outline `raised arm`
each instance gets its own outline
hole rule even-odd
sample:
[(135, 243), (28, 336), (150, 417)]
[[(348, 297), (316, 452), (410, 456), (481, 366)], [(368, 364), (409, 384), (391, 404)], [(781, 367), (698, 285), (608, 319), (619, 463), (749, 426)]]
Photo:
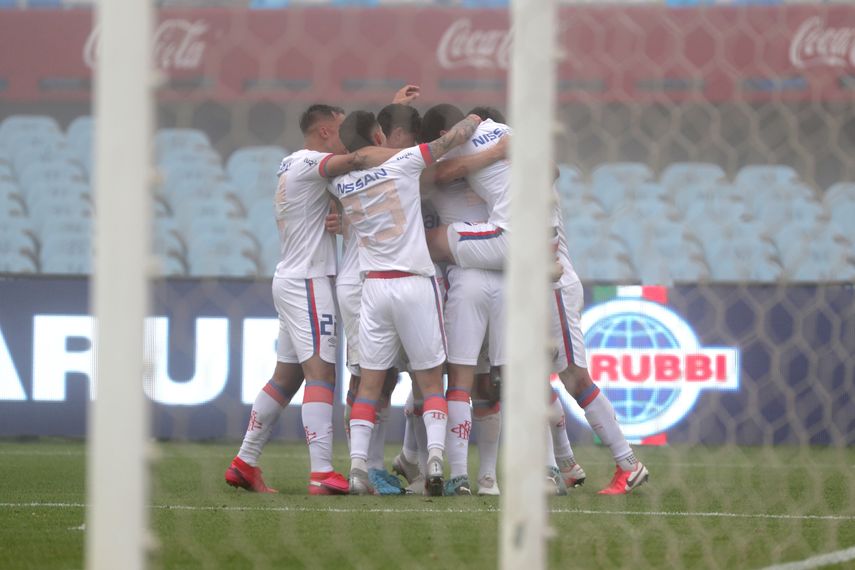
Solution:
[(486, 150), (478, 153), (449, 159), (435, 163), (431, 168), (425, 171), (432, 173), (432, 181), (438, 184), (444, 184), (456, 179), (465, 177), (498, 161), (507, 158), (507, 152), (509, 135), (501, 138), (498, 143)]
[(354, 152), (343, 155), (331, 155), (324, 159), (320, 166), (320, 171), (323, 176), (329, 178), (345, 174), (351, 171), (379, 166), (388, 160), (400, 151), (400, 149), (390, 149), (379, 147), (365, 147)]
[(461, 121), (454, 125), (452, 128), (439, 138), (428, 144), (432, 159), (436, 161), (452, 149), (466, 142), (471, 138), (481, 121), (480, 117), (476, 115), (469, 115)]

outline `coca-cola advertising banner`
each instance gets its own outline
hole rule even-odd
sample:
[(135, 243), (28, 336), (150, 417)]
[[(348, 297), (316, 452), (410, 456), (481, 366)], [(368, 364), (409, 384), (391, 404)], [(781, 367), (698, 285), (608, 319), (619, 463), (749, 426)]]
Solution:
[[(458, 101), (502, 103), (505, 99), (509, 55), (513, 39), (507, 11), (417, 7), (359, 9), (309, 8), (268, 11), (214, 9), (161, 11), (154, 39), (153, 60), (167, 78), (158, 95), (164, 100), (236, 99), (315, 100), (374, 102), (387, 100), (390, 92), (406, 82), (419, 83), (427, 100), (453, 99)], [(562, 101), (753, 100), (852, 99), (855, 86), (855, 5), (820, 6), (714, 7), (676, 10), (660, 6), (562, 7), (559, 13), (559, 96)], [(0, 20), (0, 101), (81, 101), (91, 97), (91, 75), (98, 62), (99, 30), (93, 26), (94, 13), (87, 10), (47, 11), (7, 11)]]

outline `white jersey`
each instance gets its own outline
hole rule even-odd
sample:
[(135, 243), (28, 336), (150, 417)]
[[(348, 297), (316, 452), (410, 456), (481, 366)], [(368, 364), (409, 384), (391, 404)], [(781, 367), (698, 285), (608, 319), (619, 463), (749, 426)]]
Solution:
[(323, 164), (332, 154), (303, 149), (283, 158), (278, 173), (279, 181), (274, 201), (275, 213), (280, 239), (280, 259), (275, 272), (275, 277), (306, 279), (336, 275), (335, 238), (325, 230), (324, 220), (329, 210), (329, 198), (325, 191), (328, 181), (322, 174)]
[[(488, 222), (505, 230), (509, 230), (510, 210), (510, 164), (508, 160), (499, 160), (491, 165), (468, 175), (467, 179), (473, 191), (486, 202), (489, 214)], [(488, 119), (480, 123), (473, 136), (468, 142), (447, 153), (448, 158), (473, 154), (483, 151), (497, 144), (503, 136), (511, 134), (511, 130), (508, 126)]]
[(442, 224), (450, 224), (459, 222), (482, 223), (487, 221), (489, 215), (486, 202), (472, 190), (467, 181), (461, 177), (446, 184), (437, 185), (435, 190), (431, 195), (430, 200), (434, 207)]
[(356, 235), (358, 246), (359, 266), (363, 274), (369, 271), (401, 271), (419, 275), (432, 276), (436, 273), (427, 248), (422, 217), (419, 179), (423, 169), (432, 162), (427, 144), (402, 150), (380, 166), (372, 169), (355, 171), (335, 178), (329, 189), (342, 203), (347, 221)]
[(555, 229), (557, 238), (557, 258), (563, 269), (562, 277), (557, 282), (553, 284), (553, 289), (559, 289), (579, 280), (571, 261), (568, 248), (565, 228), (560, 206), (556, 204), (554, 207), (553, 220), (553, 225)]
[(343, 216), (342, 223), (343, 252), (336, 283), (344, 285), (357, 285), (362, 283), (360, 273), (358, 247), (356, 235), (347, 220)]

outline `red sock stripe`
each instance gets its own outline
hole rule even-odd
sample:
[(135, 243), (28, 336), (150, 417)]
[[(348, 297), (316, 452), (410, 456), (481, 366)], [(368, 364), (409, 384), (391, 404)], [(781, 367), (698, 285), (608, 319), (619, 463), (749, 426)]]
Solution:
[(351, 420), (364, 420), (372, 423), (376, 423), (376, 410), (374, 405), (369, 404), (362, 402), (357, 402), (352, 406), (351, 415)]
[(311, 403), (315, 402), (320, 403), (333, 404), (334, 394), (330, 386), (322, 383), (307, 384), (304, 392), (303, 403)]
[(554, 401), (558, 400), (558, 392), (555, 390), (551, 390), (550, 403), (550, 404), (556, 402)]
[(578, 402), (581, 408), (586, 408), (600, 393), (599, 387), (593, 386), (593, 389), (589, 395), (588, 395), (582, 400)]
[(444, 397), (440, 396), (434, 396), (426, 398), (424, 405), (424, 412), (435, 411), (440, 411), (446, 414), (448, 413), (447, 401)]
[(470, 399), (469, 393), (465, 390), (452, 388), (448, 389), (446, 397), (448, 401), (457, 401), (464, 402), (468, 403)]
[(276, 388), (272, 386), (269, 383), (264, 386), (262, 390), (268, 395), (276, 401), (280, 406), (284, 407), (288, 403), (285, 398)]

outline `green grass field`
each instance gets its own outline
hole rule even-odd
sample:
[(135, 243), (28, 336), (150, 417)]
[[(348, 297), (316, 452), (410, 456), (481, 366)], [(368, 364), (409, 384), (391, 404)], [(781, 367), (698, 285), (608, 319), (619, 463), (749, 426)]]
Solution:
[[(588, 473), (588, 485), (551, 501), (549, 556), (551, 568), (761, 568), (774, 563), (798, 560), (855, 546), (855, 450), (788, 448), (692, 448), (678, 446), (638, 450), (651, 472), (651, 481), (636, 494), (624, 497), (599, 497), (595, 492), (609, 480), (612, 468), (606, 449), (581, 447), (576, 455)], [(280, 494), (263, 496), (229, 488), (221, 475), (236, 450), (234, 444), (165, 444), (155, 444), (151, 520), (155, 541), (150, 565), (156, 568), (494, 568), (497, 564), (498, 499), (475, 497), (308, 497), (304, 491), (308, 460), (304, 444), (270, 444), (262, 463), (268, 484), (280, 489)], [(0, 456), (5, 460), (6, 476), (0, 488), (0, 569), (81, 568), (83, 563), (85, 448), (81, 442), (52, 441), (0, 442)], [(346, 449), (337, 447), (337, 467), (346, 466)], [(396, 450), (389, 446), (387, 460)]]

